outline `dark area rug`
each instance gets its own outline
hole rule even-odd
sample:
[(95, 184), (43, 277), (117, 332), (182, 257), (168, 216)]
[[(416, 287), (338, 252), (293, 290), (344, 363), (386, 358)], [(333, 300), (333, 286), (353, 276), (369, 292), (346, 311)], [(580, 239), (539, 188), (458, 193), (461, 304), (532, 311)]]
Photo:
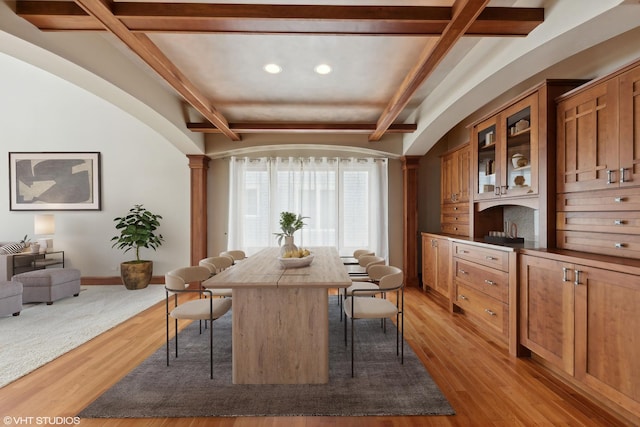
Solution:
[[(179, 334), (180, 354), (178, 360), (171, 356), (170, 367), (166, 366), (166, 351), (164, 346), (86, 408), (78, 415), (82, 418), (204, 417), (209, 416), (327, 416), (406, 415), (453, 415), (454, 411), (411, 348), (405, 343), (404, 365), (396, 355), (395, 326), (388, 321), (386, 335), (382, 330), (380, 320), (356, 320), (356, 353), (355, 378), (351, 378), (350, 349), (344, 345), (343, 325), (340, 321), (336, 297), (330, 297), (330, 379), (327, 385), (233, 385), (231, 377), (231, 312), (214, 322), (214, 379), (209, 379), (208, 333), (199, 334), (198, 322), (194, 322)], [(165, 328), (163, 322), (157, 327)]]

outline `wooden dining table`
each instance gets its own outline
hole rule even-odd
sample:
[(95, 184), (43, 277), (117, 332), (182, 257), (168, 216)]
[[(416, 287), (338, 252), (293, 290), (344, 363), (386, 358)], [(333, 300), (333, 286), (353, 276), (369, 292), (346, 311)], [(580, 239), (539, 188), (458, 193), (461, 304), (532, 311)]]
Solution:
[(232, 376), (234, 384), (328, 384), (329, 374), (329, 343), (328, 288), (346, 288), (352, 283), (335, 247), (310, 248), (314, 258), (309, 266), (294, 268), (284, 268), (278, 260), (279, 248), (266, 248), (203, 282), (203, 286), (210, 288), (231, 288), (233, 301), (232, 310)]

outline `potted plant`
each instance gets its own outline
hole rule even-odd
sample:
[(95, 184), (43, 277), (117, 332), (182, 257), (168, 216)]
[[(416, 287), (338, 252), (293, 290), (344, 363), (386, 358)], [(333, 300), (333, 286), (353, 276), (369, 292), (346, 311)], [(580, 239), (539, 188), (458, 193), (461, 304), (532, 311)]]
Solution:
[(304, 217), (300, 214), (296, 214), (284, 211), (280, 213), (280, 219), (279, 223), (281, 228), (281, 233), (273, 233), (277, 236), (278, 244), (282, 244), (282, 240), (284, 239), (284, 245), (281, 246), (281, 256), (289, 252), (297, 252), (299, 248), (294, 244), (293, 237), (295, 232), (303, 228), (305, 224), (303, 220), (309, 217)]
[(136, 256), (135, 260), (127, 261), (121, 263), (121, 276), (123, 283), (127, 289), (135, 290), (147, 287), (151, 280), (153, 268), (153, 262), (148, 260), (140, 260), (140, 248), (150, 248), (155, 251), (161, 245), (164, 240), (163, 236), (156, 231), (160, 225), (159, 221), (162, 217), (147, 210), (141, 205), (134, 205), (125, 216), (114, 218), (116, 230), (119, 230), (120, 234), (113, 237), (110, 241), (115, 241), (112, 246), (120, 249), (124, 249), (124, 253), (134, 249)]

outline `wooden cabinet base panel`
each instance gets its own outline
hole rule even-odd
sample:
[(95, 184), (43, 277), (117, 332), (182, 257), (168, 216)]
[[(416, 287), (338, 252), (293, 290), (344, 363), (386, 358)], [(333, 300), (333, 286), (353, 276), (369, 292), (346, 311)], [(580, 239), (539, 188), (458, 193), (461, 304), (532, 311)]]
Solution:
[(563, 371), (553, 364), (533, 352), (531, 352), (531, 359), (545, 368), (559, 380), (564, 384), (576, 390), (583, 399), (591, 404), (596, 404), (602, 406), (619, 418), (623, 422), (629, 425), (640, 426), (640, 416), (628, 411), (617, 403), (596, 392)]

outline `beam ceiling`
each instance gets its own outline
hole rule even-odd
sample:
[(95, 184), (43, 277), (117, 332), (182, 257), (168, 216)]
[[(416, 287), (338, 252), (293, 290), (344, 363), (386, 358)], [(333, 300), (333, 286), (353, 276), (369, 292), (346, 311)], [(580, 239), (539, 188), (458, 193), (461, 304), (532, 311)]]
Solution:
[[(16, 13), (43, 31), (108, 31), (116, 36), (144, 61), (210, 123), (188, 123), (188, 128), (194, 131), (212, 133), (221, 132), (232, 140), (240, 140), (241, 133), (312, 132), (367, 133), (371, 141), (379, 140), (386, 132), (414, 132), (416, 124), (393, 124), (422, 84), (462, 36), (525, 36), (544, 21), (544, 8), (520, 8), (486, 7), (490, 0), (457, 0), (452, 7), (406, 6), (345, 6), (177, 3), (115, 2), (111, 0), (41, 1), (21, 0), (16, 2)], [(426, 47), (375, 123), (303, 123), (299, 122), (245, 123), (229, 124), (224, 116), (168, 57), (152, 42), (146, 33), (205, 33), (382, 36), (437, 36)]]

